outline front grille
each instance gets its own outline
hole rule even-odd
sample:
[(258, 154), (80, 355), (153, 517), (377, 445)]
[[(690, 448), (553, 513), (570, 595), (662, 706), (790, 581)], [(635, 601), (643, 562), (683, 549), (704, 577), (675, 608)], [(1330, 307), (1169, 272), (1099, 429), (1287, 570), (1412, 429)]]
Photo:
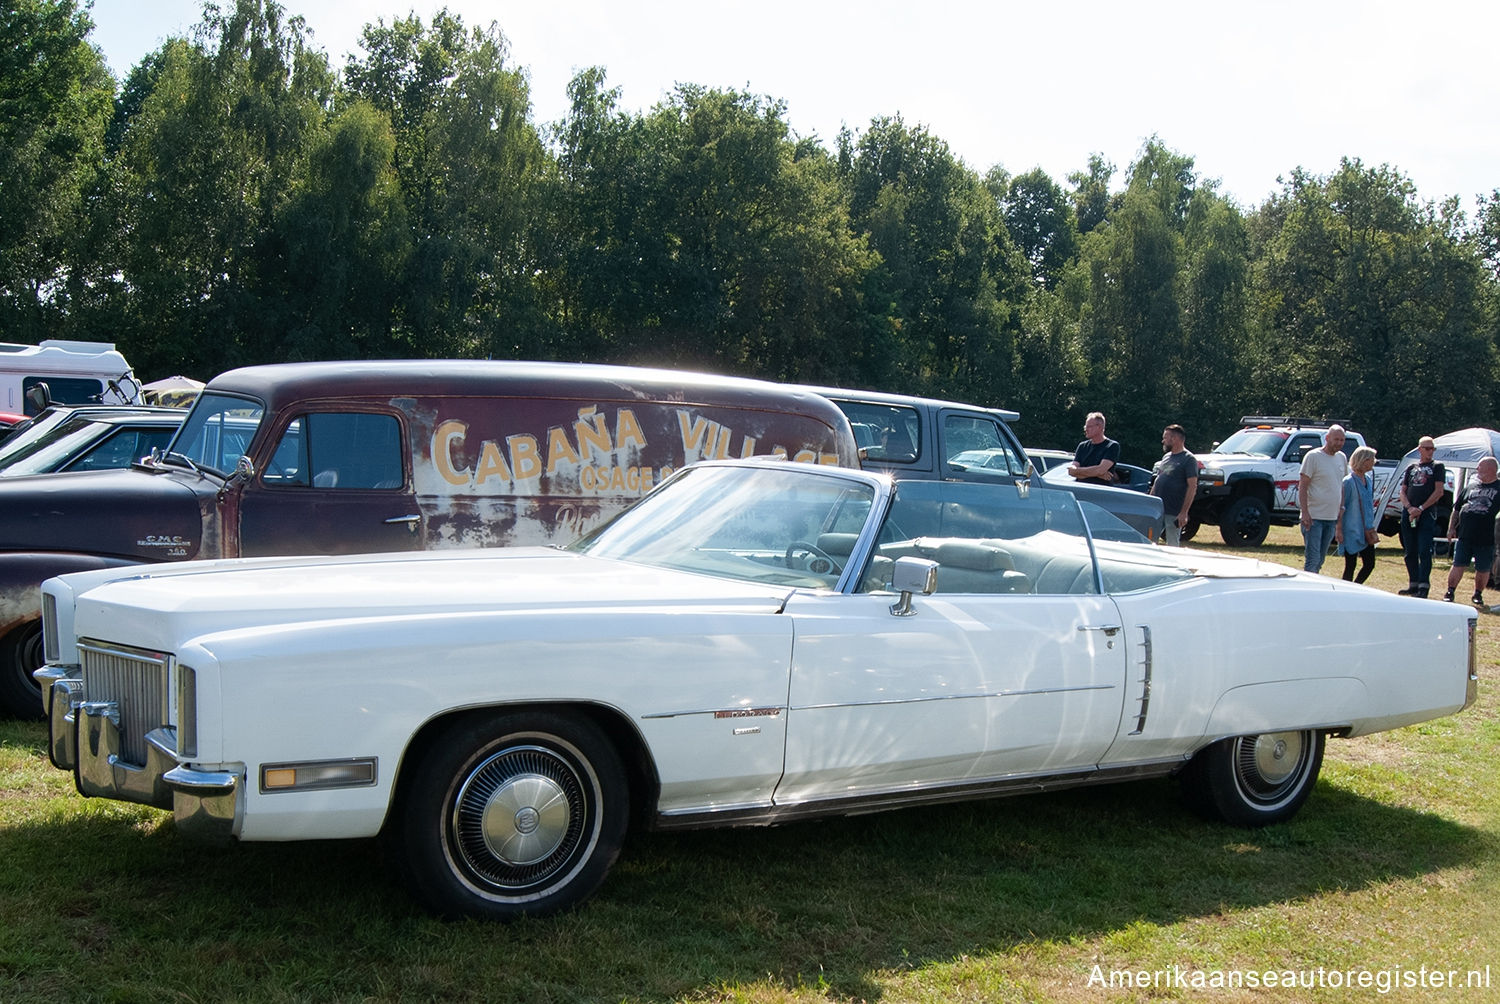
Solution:
[(172, 658), (167, 654), (81, 639), (78, 643), (86, 701), (112, 701), (118, 708), (122, 760), (137, 767), (146, 764), (146, 736), (151, 730), (168, 724), (168, 680)]

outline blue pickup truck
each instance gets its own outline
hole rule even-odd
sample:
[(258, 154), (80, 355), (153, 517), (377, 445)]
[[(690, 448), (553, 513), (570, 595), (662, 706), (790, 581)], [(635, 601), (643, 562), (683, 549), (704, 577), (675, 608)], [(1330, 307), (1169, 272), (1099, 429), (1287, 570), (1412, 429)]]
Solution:
[[(887, 472), (898, 478), (1001, 483), (1008, 484), (1043, 473), (1044, 464), (1034, 465), (1010, 427), (1019, 417), (1019, 412), (897, 394), (826, 387), (802, 387), (828, 398), (846, 414), (853, 430), (862, 468)], [(1048, 482), (1050, 487), (1063, 487), (1080, 499), (1096, 537), (1145, 535), (1158, 526), (1163, 511), (1160, 499), (1140, 491), (1093, 484)]]

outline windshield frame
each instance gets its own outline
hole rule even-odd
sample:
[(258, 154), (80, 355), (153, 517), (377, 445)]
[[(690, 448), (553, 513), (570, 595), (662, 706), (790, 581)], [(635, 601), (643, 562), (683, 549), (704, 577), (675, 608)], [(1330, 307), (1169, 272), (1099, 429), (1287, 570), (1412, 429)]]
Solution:
[[(249, 455), (269, 413), (266, 403), (250, 395), (206, 389), (201, 392), (176, 435), (172, 438), (161, 458), (161, 463), (178, 466), (184, 461), (195, 470), (202, 469), (225, 479), (233, 472), (240, 456)], [(214, 420), (227, 421), (231, 412), (236, 410), (253, 412), (253, 419), (248, 417), (241, 420), (247, 423), (254, 422), (244, 443), (245, 449), (236, 455), (226, 470), (195, 455), (192, 450), (202, 451), (205, 447), (196, 442)], [(223, 460), (223, 453), (216, 451), (219, 459)]]
[[(770, 461), (716, 461), (692, 465), (677, 472), (638, 504), (571, 545), (566, 550), (612, 560), (790, 589), (847, 594), (889, 592), (888, 586), (871, 587), (871, 577), (890, 530), (909, 535), (910, 525), (897, 526), (889, 521), (900, 515), (900, 502), (939, 507), (943, 526), (933, 531), (922, 530), (907, 543), (925, 548), (951, 538), (971, 537), (961, 528), (965, 520), (988, 536), (1004, 537), (1005, 522), (973, 524), (974, 514), (1012, 509), (1025, 522), (1036, 520), (1039, 532), (1060, 532), (1081, 541), (1093, 571), (1091, 593), (1102, 595), (1110, 592), (1090, 523), (1078, 499), (1070, 492), (1024, 482), (1013, 485), (920, 479), (905, 480), (865, 471)], [(683, 487), (684, 478), (702, 478), (708, 470), (727, 467), (760, 474), (769, 469), (785, 475), (829, 479), (846, 486), (864, 486), (869, 505), (857, 534), (845, 525), (832, 532), (849, 548), (847, 555), (837, 552), (831, 556), (844, 562), (837, 579), (781, 574), (739, 575), (730, 567), (704, 562), (661, 560), (641, 553), (646, 547), (695, 547), (694, 540), (706, 539), (700, 528), (683, 528), (683, 520), (693, 521), (723, 499), (725, 493), (713, 491), (719, 482), (705, 479), (697, 490)], [(1144, 542), (1121, 545), (1135, 549), (1136, 560), (1181, 570), (1181, 562)], [(754, 548), (746, 544), (719, 549), (738, 558)], [(757, 561), (770, 563), (775, 548), (763, 546)], [(735, 519), (744, 518), (748, 507), (725, 509)], [(765, 493), (743, 495), (763, 504)], [(627, 534), (644, 541), (638, 550)], [(679, 540), (671, 539), (681, 530), (689, 536)], [(727, 519), (715, 525), (721, 529), (731, 526)]]

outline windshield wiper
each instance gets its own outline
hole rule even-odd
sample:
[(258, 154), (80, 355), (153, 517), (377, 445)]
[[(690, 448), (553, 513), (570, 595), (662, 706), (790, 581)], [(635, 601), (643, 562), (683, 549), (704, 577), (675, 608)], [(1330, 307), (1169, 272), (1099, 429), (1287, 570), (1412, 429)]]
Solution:
[(147, 465), (153, 467), (160, 468), (168, 465), (185, 467), (195, 473), (201, 480), (211, 476), (221, 481), (226, 480), (227, 476), (210, 467), (199, 465), (186, 455), (175, 451), (160, 452), (154, 449), (147, 461)]

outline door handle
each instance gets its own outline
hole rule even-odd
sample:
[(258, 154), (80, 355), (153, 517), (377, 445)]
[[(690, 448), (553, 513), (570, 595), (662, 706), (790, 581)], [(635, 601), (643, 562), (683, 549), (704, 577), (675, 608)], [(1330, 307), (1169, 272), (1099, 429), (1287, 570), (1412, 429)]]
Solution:
[(1121, 626), (1117, 624), (1103, 624), (1101, 625), (1080, 625), (1077, 630), (1080, 632), (1093, 631), (1101, 631), (1108, 637), (1113, 637), (1121, 630)]
[(416, 532), (421, 519), (420, 514), (413, 514), (405, 516), (388, 518), (383, 522), (387, 525), (406, 524), (410, 531)]

